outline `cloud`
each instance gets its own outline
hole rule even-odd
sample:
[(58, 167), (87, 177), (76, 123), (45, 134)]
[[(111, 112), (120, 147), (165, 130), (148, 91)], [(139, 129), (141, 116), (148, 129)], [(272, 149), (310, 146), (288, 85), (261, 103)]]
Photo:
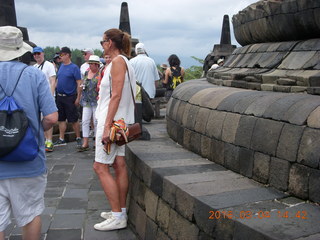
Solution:
[[(231, 31), (232, 33), (232, 26), (231, 22), (232, 16), (257, 0), (200, 0), (196, 1), (186, 0), (156, 0), (152, 1), (138, 0), (127, 0), (128, 5), (132, 37), (137, 38), (145, 44), (150, 55), (159, 60), (159, 64), (165, 61), (170, 54), (175, 53), (181, 58), (182, 64), (189, 65), (186, 60), (192, 56), (203, 58), (212, 50), (214, 44), (219, 44), (223, 17), (225, 14), (229, 14)], [(30, 40), (43, 47), (50, 46), (67, 46), (80, 49), (91, 47), (95, 49), (101, 49), (99, 42), (104, 31), (110, 28), (119, 28), (120, 10), (122, 1), (114, 0), (103, 1), (99, 0), (92, 0), (88, 1), (78, 0), (69, 1), (65, 0), (48, 1), (34, 0), (27, 1), (23, 0), (15, 0), (17, 20), (19, 26), (27, 27)], [(237, 44), (232, 37), (232, 44)]]

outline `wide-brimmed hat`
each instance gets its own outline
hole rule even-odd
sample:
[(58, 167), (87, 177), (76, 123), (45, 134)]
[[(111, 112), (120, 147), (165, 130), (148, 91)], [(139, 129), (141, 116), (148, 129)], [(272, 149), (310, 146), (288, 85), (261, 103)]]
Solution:
[(90, 52), (88, 53), (94, 54), (94, 52), (92, 48), (86, 48), (80, 51), (84, 53)]
[(19, 57), (23, 55), (27, 52), (32, 52), (32, 47), (23, 41), (23, 35), (21, 31), (21, 30), (16, 27), (10, 26), (3, 26), (1, 27), (0, 28), (0, 61), (9, 61)]
[(99, 56), (95, 55), (91, 55), (88, 60), (87, 63), (91, 63), (100, 64), (101, 63), (100, 60)]
[(161, 64), (160, 67), (164, 69), (168, 68), (167, 64)]

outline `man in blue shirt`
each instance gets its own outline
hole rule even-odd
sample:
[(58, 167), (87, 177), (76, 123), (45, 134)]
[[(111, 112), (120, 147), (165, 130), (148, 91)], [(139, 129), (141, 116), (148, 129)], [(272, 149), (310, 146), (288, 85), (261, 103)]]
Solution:
[[(44, 130), (48, 130), (56, 123), (58, 116), (56, 106), (47, 81), (45, 76), (39, 69), (32, 67), (28, 67), (23, 63), (17, 60), (32, 51), (32, 47), (23, 42), (22, 32), (18, 28), (10, 26), (2, 26), (0, 29), (0, 83), (2, 88), (0, 88), (0, 99), (5, 98), (5, 93), (12, 92), (21, 72), (22, 74), (13, 94), (13, 97), (19, 106), (24, 110), (39, 145), (39, 152), (37, 157), (31, 161), (19, 162), (10, 162), (0, 161), (0, 240), (4, 239), (4, 231), (10, 223), (11, 213), (14, 217), (18, 226), (23, 228), (23, 239), (40, 239), (41, 223), (40, 215), (44, 209), (44, 195), (47, 177), (46, 161), (44, 145)], [(41, 121), (40, 112), (43, 117)]]
[(70, 124), (71, 122), (76, 135), (77, 146), (79, 149), (82, 145), (80, 135), (80, 127), (78, 119), (78, 109), (80, 101), (81, 95), (81, 90), (80, 86), (82, 81), (79, 67), (75, 64), (71, 62), (71, 50), (67, 47), (63, 47), (60, 52), (61, 65), (58, 71), (57, 76), (58, 81), (57, 84), (57, 94), (56, 99), (58, 110), (59, 115), (58, 119), (59, 123), (59, 137), (58, 141), (53, 144), (56, 146), (66, 145), (65, 137), (65, 133), (67, 126), (66, 119)]

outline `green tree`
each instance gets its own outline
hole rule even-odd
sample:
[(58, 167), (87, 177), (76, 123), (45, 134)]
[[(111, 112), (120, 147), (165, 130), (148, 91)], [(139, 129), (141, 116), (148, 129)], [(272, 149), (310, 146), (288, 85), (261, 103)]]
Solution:
[[(192, 66), (189, 68), (185, 69), (185, 75), (184, 79), (185, 81), (194, 79), (198, 79), (202, 76), (203, 68), (202, 66)], [(194, 56), (192, 56), (190, 57), (197, 61), (201, 64), (203, 65), (204, 61), (203, 59), (198, 58)]]

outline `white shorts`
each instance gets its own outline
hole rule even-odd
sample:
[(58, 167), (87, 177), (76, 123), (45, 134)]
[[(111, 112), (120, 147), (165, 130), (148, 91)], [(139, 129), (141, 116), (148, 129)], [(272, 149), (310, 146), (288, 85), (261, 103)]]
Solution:
[(41, 215), (45, 207), (44, 202), (44, 194), (46, 186), (47, 180), (47, 174), (43, 174), (43, 175), (35, 177), (27, 178), (18, 178), (6, 179), (0, 180), (0, 232), (4, 231), (11, 222), (10, 218), (11, 212), (15, 219), (18, 226), (22, 227), (29, 223), (37, 216)]
[(95, 161), (101, 163), (106, 164), (110, 164), (110, 165), (114, 163), (116, 155), (117, 156), (125, 156), (125, 145), (119, 146), (115, 144), (116, 143), (111, 144), (111, 150), (109, 155), (103, 150), (104, 146), (102, 143), (102, 137), (104, 129), (104, 126), (102, 125), (98, 125), (97, 129), (95, 147), (96, 147), (95, 152)]

